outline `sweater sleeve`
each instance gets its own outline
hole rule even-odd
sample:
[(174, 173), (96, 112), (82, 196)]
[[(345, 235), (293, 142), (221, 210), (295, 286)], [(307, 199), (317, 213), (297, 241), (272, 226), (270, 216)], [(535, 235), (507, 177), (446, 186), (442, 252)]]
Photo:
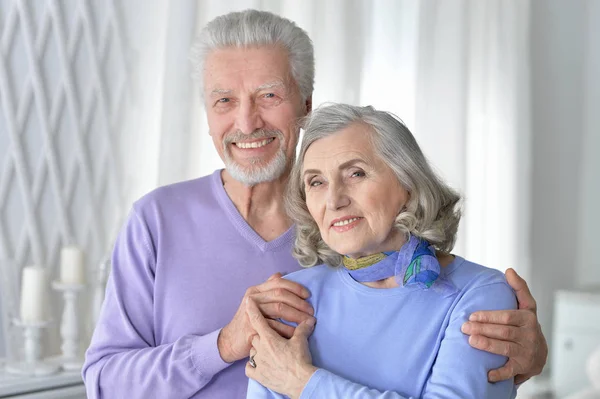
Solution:
[(205, 335), (185, 335), (169, 345), (155, 345), (153, 300), (154, 292), (154, 278), (156, 258), (147, 226), (133, 209), (116, 242), (112, 260), (112, 270), (107, 286), (106, 295), (100, 317), (87, 352), (82, 374), (89, 399), (113, 398), (126, 396), (131, 399), (152, 397), (189, 398), (199, 391), (218, 373), (229, 365), (221, 359), (217, 345), (218, 330)]
[[(487, 379), (488, 370), (500, 367), (506, 362), (507, 358), (472, 348), (468, 343), (468, 338), (459, 329), (473, 311), (484, 310), (516, 309), (516, 300), (512, 289), (505, 283), (493, 283), (467, 291), (457, 304), (450, 316), (450, 321), (440, 345), (437, 356), (420, 398), (427, 399), (508, 399), (516, 397), (516, 389), (512, 380), (495, 383), (489, 383)], [(388, 399), (416, 399), (397, 392), (389, 391), (382, 392), (348, 380), (324, 369), (319, 369), (313, 375), (303, 390), (300, 399), (333, 398)], [(275, 394), (254, 381), (250, 381), (247, 398), (285, 398), (282, 395)]]

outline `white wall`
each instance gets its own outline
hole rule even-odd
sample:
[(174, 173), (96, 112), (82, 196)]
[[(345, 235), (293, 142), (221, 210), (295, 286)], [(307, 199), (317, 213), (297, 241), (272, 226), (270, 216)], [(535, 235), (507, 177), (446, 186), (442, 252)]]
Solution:
[[(0, 129), (0, 261), (5, 258), (14, 260), (14, 285), (18, 285), (19, 270), (25, 265), (35, 263), (46, 267), (52, 280), (58, 273), (60, 247), (70, 242), (84, 249), (87, 257), (88, 276), (92, 284), (96, 267), (112, 251), (112, 244), (132, 201), (157, 186), (161, 181), (173, 179), (170, 174), (183, 168), (174, 164), (181, 158), (171, 156), (184, 146), (189, 110), (184, 104), (189, 80), (187, 57), (195, 16), (195, 0), (145, 2), (141, 0), (94, 2), (29, 2), (14, 0), (2, 0), (0, 4)], [(58, 323), (53, 323), (48, 332), (49, 344), (45, 348), (48, 354), (58, 353)], [(53, 292), (52, 320), (60, 320), (61, 302)], [(85, 296), (81, 309), (88, 329), (90, 312)], [(170, 128), (179, 141), (164, 139), (161, 132)], [(3, 349), (3, 341), (0, 336), (0, 354)], [(2, 263), (3, 272), (9, 267)]]
[(598, 155), (600, 130), (598, 84), (598, 69), (600, 26), (600, 8), (595, 0), (574, 1), (549, 0), (532, 2), (531, 51), (532, 81), (532, 200), (530, 205), (532, 218), (531, 231), (532, 266), (530, 284), (539, 306), (539, 318), (546, 336), (552, 340), (552, 318), (554, 291), (558, 289), (571, 289), (583, 284), (600, 282), (597, 251), (598, 234), (595, 230), (599, 224), (600, 211), (598, 207), (600, 186)]

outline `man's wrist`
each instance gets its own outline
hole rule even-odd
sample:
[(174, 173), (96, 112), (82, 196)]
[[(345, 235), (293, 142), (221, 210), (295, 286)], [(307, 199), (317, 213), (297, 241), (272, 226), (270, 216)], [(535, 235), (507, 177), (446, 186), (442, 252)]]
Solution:
[(220, 330), (217, 340), (217, 345), (220, 357), (224, 362), (228, 363), (232, 363), (237, 360), (231, 353), (230, 346), (227, 342), (226, 337), (226, 332), (224, 328)]

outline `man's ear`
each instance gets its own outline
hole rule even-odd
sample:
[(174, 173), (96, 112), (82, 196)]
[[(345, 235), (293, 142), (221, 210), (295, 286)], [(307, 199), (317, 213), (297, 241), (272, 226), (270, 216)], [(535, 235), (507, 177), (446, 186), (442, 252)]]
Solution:
[(305, 107), (306, 105), (306, 113), (309, 114), (312, 110), (312, 95), (306, 99)]

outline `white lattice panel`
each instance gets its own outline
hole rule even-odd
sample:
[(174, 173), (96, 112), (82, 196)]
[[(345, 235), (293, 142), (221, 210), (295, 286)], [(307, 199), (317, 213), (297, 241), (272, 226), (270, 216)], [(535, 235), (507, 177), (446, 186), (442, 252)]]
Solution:
[(48, 266), (50, 276), (56, 277), (60, 248), (70, 242), (85, 249), (89, 267), (96, 265), (108, 252), (123, 216), (123, 152), (120, 145), (123, 115), (126, 99), (127, 74), (123, 38), (116, 1), (0, 0), (0, 258), (10, 258), (20, 267), (32, 263)]

